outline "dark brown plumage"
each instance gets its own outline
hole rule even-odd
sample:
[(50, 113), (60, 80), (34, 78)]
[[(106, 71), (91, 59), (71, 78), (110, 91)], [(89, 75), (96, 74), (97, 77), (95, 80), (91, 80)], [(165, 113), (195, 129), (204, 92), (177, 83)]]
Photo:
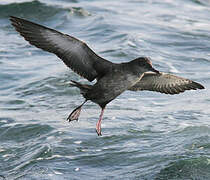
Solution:
[(149, 58), (143, 57), (138, 58), (126, 63), (116, 64), (102, 58), (92, 51), (87, 45), (87, 44), (75, 38), (57, 31), (35, 23), (19, 18), (11, 16), (10, 20), (17, 31), (31, 44), (46, 51), (56, 54), (64, 63), (76, 73), (90, 81), (97, 80), (97, 82), (93, 85), (87, 85), (72, 81), (71, 85), (79, 88), (85, 100), (85, 101), (72, 112), (67, 119), (70, 121), (78, 119), (82, 107), (89, 99), (99, 105), (102, 109), (99, 119), (96, 126), (97, 135), (101, 135), (101, 122), (105, 107), (111, 101), (126, 90), (136, 91), (141, 90), (145, 90), (154, 91), (167, 94), (178, 94), (183, 92), (186, 90), (190, 90), (205, 89), (202, 85), (188, 79), (165, 73), (160, 72), (154, 69)]

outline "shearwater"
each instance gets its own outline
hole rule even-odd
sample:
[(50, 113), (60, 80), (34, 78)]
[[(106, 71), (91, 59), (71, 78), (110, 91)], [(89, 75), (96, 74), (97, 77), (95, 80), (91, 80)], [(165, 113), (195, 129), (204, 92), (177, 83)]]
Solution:
[(71, 81), (70, 85), (73, 86), (78, 87), (85, 100), (81, 105), (74, 109), (67, 119), (69, 121), (78, 120), (82, 106), (89, 100), (97, 104), (101, 107), (101, 112), (96, 127), (96, 131), (99, 136), (101, 135), (101, 124), (105, 106), (126, 90), (136, 91), (149, 90), (172, 95), (181, 93), (187, 90), (205, 89), (202, 85), (196, 82), (180, 77), (171, 74), (160, 72), (152, 67), (152, 64), (150, 59), (146, 57), (140, 57), (128, 62), (116, 64), (109, 61), (99, 56), (87, 46), (87, 44), (71, 36), (35, 23), (17, 17), (11, 16), (10, 19), (16, 30), (31, 44), (41, 49), (55, 54), (70, 68), (76, 73), (90, 81), (97, 80), (94, 85), (84, 84), (78, 83), (80, 82)]

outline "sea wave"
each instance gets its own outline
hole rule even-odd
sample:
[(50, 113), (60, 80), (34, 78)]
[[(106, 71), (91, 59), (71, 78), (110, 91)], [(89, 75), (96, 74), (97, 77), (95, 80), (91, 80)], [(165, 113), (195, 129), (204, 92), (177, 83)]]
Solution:
[(7, 18), (10, 16), (16, 16), (30, 19), (31, 20), (37, 20), (42, 21), (49, 20), (59, 14), (59, 15), (65, 13), (71, 16), (83, 17), (92, 15), (88, 12), (88, 11), (81, 7), (74, 6), (68, 5), (70, 6), (65, 7), (58, 5), (45, 3), (40, 1), (35, 0), (33, 1), (27, 1), (16, 3), (18, 2), (14, 1), (8, 4), (0, 4), (0, 19), (3, 18)]
[(175, 179), (183, 180), (190, 179), (209, 179), (210, 175), (210, 158), (206, 157), (199, 157), (197, 158), (192, 158), (184, 160), (180, 160), (176, 162), (170, 163), (167, 168), (162, 169), (156, 178), (156, 180)]
[(0, 5), (0, 18), (5, 18), (11, 16), (26, 17), (32, 19), (46, 20), (46, 19), (55, 15), (63, 11), (65, 11), (67, 10), (60, 7), (57, 6), (57, 7), (49, 5), (46, 4), (36, 0), (34, 1), (24, 2), (18, 3), (14, 2), (14, 3)]

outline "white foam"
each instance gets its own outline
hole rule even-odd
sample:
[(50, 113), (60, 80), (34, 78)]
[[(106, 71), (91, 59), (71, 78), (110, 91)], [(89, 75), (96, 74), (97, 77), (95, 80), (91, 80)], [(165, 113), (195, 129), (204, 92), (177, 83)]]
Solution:
[(74, 171), (76, 171), (76, 172), (80, 170), (80, 168), (75, 168)]
[(137, 101), (137, 99), (135, 98), (128, 98), (129, 101)]
[(55, 171), (54, 169), (54, 173), (58, 175), (64, 174), (58, 171)]
[(129, 39), (128, 44), (128, 45), (132, 47), (136, 47), (136, 44), (135, 44), (131, 41)]
[(63, 156), (59, 155), (52, 155), (54, 156), (46, 157), (47, 158), (42, 157), (35, 159), (37, 160), (41, 160), (46, 159), (47, 160), (55, 158), (59, 158)]
[(1, 4), (5, 4), (14, 3), (20, 3), (27, 2), (31, 2), (31, 0), (1, 0)]
[(117, 118), (114, 116), (110, 119), (115, 120)]
[(2, 156), (3, 158), (12, 156), (10, 154), (6, 154)]
[(5, 150), (1, 148), (0, 147), (0, 152), (4, 152)]
[(1, 123), (7, 123), (7, 120), (1, 120)]
[(53, 155), (50, 157), (44, 158), (46, 159), (50, 159), (63, 157), (60, 155)]
[(51, 136), (47, 137), (47, 140), (50, 140), (56, 138), (54, 136)]
[(81, 141), (74, 141), (75, 144), (81, 144), (83, 142)]
[(103, 150), (99, 149), (94, 150), (97, 152), (101, 152)]

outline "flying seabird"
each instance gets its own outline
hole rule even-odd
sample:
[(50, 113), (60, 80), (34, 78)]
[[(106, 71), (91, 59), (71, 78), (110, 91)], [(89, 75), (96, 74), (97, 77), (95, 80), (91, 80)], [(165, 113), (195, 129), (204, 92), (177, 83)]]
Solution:
[(11, 16), (10, 19), (14, 27), (29, 43), (43, 50), (56, 54), (68, 67), (81, 76), (89, 81), (97, 80), (97, 82), (92, 85), (79, 83), (72, 80), (70, 85), (79, 88), (81, 93), (85, 99), (83, 103), (71, 112), (67, 119), (69, 121), (78, 120), (82, 106), (89, 100), (97, 104), (101, 107), (101, 112), (96, 127), (96, 131), (98, 135), (101, 135), (101, 122), (106, 105), (126, 90), (137, 91), (141, 91), (145, 90), (158, 92), (172, 95), (181, 93), (187, 90), (205, 89), (202, 85), (194, 81), (159, 71), (153, 68), (150, 58), (144, 57), (140, 57), (125, 63), (113, 63), (101, 57), (89, 48), (87, 44), (71, 36), (35, 23), (17, 17)]

